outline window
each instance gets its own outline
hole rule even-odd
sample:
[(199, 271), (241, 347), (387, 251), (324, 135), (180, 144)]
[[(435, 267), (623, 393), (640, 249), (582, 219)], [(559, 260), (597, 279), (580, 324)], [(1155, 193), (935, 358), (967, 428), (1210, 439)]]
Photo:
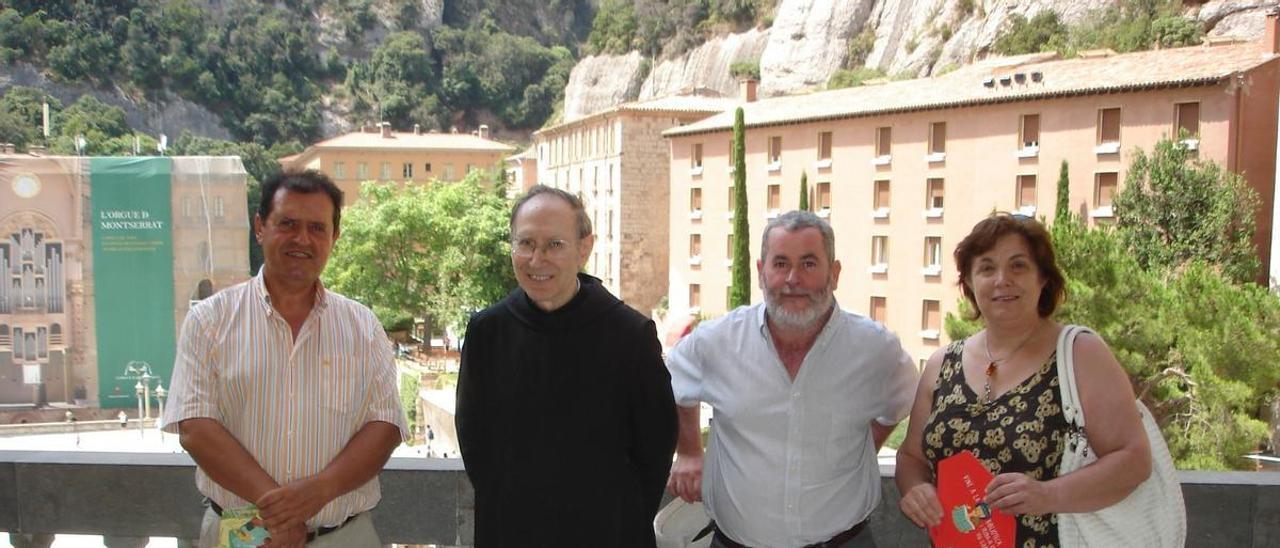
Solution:
[(1194, 150), (1198, 148), (1200, 106), (1198, 102), (1190, 102), (1188, 103), (1180, 103), (1175, 105), (1174, 137), (1189, 149)]
[(691, 160), (691, 168), (698, 170), (702, 169), (703, 155), (703, 145), (700, 143), (692, 145)]
[(1021, 116), (1020, 130), (1019, 134), (1020, 148), (1025, 149), (1038, 148), (1040, 136), (1040, 120), (1038, 114), (1029, 114)]
[(778, 136), (774, 136), (769, 138), (769, 144), (768, 157), (770, 170), (775, 170), (780, 168), (782, 145), (782, 137)]
[(880, 296), (872, 296), (870, 299), (870, 315), (871, 319), (882, 324), (887, 323), (887, 301), (886, 297)]
[(702, 214), (702, 188), (690, 188), (690, 215), (691, 219), (700, 219)]
[(931, 178), (927, 180), (927, 189), (925, 209), (927, 218), (941, 217), (944, 203), (944, 180), (941, 178)]
[(424, 172), (429, 174), (432, 170), (432, 163), (428, 162), (424, 164)]
[(1098, 145), (1095, 149), (1096, 154), (1113, 154), (1119, 152), (1121, 113), (1120, 108), (1108, 108), (1098, 110), (1098, 128), (1097, 141)]
[(413, 163), (403, 163), (403, 178), (406, 180), (411, 180), (413, 177)]
[(873, 217), (878, 218), (887, 218), (890, 210), (890, 184), (889, 180), (878, 180), (874, 182), (873, 209)]
[(225, 206), (224, 197), (218, 196), (214, 198), (213, 205), (213, 216), (216, 218), (221, 218), (225, 217)]
[(925, 237), (924, 246), (923, 268), (922, 273), (927, 276), (937, 276), (941, 274), (942, 254), (942, 248), (941, 237)]
[(820, 132), (818, 136), (818, 160), (821, 161), (825, 160), (829, 161), (832, 157), (832, 132)]
[(340, 180), (346, 178), (346, 169), (345, 162), (335, 162), (334, 168), (335, 178)]
[[(469, 174), (473, 172), (477, 169), (475, 165), (473, 164), (467, 164), (466, 167), (466, 173)], [(580, 171), (580, 179), (581, 177), (581, 169)]]
[(732, 261), (735, 254), (734, 245), (734, 234), (728, 234), (726, 240), (726, 264), (730, 266), (732, 265)]
[(941, 324), (940, 303), (936, 300), (924, 300), (922, 308), (921, 337), (935, 340), (939, 338)]
[(357, 178), (362, 181), (368, 180), (368, 166), (366, 163), (362, 162), (357, 164)]
[(1113, 213), (1112, 210), (1112, 200), (1117, 188), (1118, 178), (1118, 174), (1114, 172), (1108, 172), (1104, 173), (1097, 173), (1095, 177), (1095, 187), (1094, 198), (1095, 208), (1091, 213), (1091, 217), (1111, 217)]
[(691, 310), (700, 310), (701, 293), (699, 284), (689, 284), (689, 305)]
[(385, 162), (385, 161), (380, 164), (379, 180), (390, 180), (391, 178), (390, 172), (391, 174), (390, 162)]
[(818, 183), (816, 186), (816, 194), (815, 199), (816, 210), (821, 214), (824, 212), (829, 212), (831, 205), (830, 189), (831, 185), (830, 183)]
[(452, 181), (454, 178), (454, 170), (452, 164), (444, 164), (443, 181)]
[(729, 141), (729, 145), (727, 149), (728, 152), (726, 156), (727, 160), (727, 164), (732, 172), (734, 165), (734, 159), (733, 152), (734, 148), (732, 139)]
[(931, 155), (945, 154), (946, 126), (946, 122), (935, 122), (930, 125), (929, 141), (930, 147), (929, 151)]
[(776, 184), (770, 184), (767, 189), (767, 210), (771, 216), (776, 215), (780, 209), (780, 185)]
[(183, 209), (183, 216), (186, 218), (191, 218), (194, 214), (193, 201), (191, 197), (184, 197), (182, 211)]
[(1036, 195), (1037, 187), (1037, 176), (1033, 174), (1017, 175), (1016, 202), (1017, 209), (1019, 213), (1029, 216), (1035, 216), (1037, 199)]
[(876, 130), (875, 146), (876, 156), (882, 158), (890, 156), (891, 152), (891, 143), (892, 129), (889, 127), (881, 127)]
[(888, 236), (882, 235), (872, 236), (871, 265), (870, 272), (874, 274), (882, 274), (887, 272), (888, 266), (889, 240)]
[(701, 238), (701, 234), (691, 234), (689, 237), (689, 264), (694, 269), (698, 269), (702, 262)]
[(732, 218), (735, 208), (735, 190), (732, 185), (728, 187), (727, 202), (727, 212), (727, 217)]

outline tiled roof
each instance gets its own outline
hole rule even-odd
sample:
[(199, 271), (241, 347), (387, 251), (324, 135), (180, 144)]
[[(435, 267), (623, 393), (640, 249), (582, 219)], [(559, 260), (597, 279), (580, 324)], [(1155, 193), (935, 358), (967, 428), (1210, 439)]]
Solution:
[(381, 133), (352, 132), (316, 143), (313, 147), (319, 149), (366, 149), (371, 148), (394, 149), (420, 149), (486, 152), (490, 151), (506, 153), (517, 149), (515, 147), (467, 133), (432, 133), (392, 132), (389, 137), (383, 137)]
[(709, 114), (722, 112), (737, 105), (738, 101), (732, 98), (714, 97), (703, 95), (673, 95), (642, 101), (624, 103), (605, 110), (599, 111), (586, 116), (539, 130), (535, 134), (555, 133), (567, 128), (590, 122), (600, 117), (621, 112)]
[[(1050, 53), (988, 59), (942, 76), (766, 99), (742, 105), (747, 127), (753, 127), (994, 103), (1022, 101), (1054, 97), (1212, 84), (1275, 59), (1278, 55), (1263, 51), (1255, 42), (1229, 45), (1201, 46), (1062, 60)], [(719, 114), (691, 124), (667, 130), (663, 135), (676, 136), (732, 129), (734, 111), (727, 110)], [(983, 84), (992, 78), (992, 86)]]

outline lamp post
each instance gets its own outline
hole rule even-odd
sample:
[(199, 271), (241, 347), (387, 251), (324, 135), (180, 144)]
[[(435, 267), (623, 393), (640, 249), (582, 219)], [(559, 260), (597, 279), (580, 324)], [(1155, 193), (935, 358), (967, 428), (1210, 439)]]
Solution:
[(159, 381), (155, 393), (159, 406), (159, 410), (157, 418), (157, 426), (162, 426), (159, 421), (163, 418), (164, 412), (164, 407), (165, 399), (167, 396), (167, 392)]
[(135, 384), (135, 389), (138, 400), (138, 427), (140, 435), (143, 435), (143, 397), (144, 389), (142, 381), (140, 380)]
[(151, 402), (150, 391), (150, 381), (153, 379), (158, 379), (158, 377), (150, 375), (149, 369), (144, 372), (140, 378), (141, 383), (143, 388), (142, 401), (144, 409), (143, 419), (146, 420), (150, 419)]

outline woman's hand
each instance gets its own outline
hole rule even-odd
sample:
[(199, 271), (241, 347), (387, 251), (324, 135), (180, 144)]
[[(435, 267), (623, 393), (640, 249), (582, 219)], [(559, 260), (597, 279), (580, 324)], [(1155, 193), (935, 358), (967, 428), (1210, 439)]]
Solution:
[(921, 483), (908, 491), (901, 499), (899, 505), (902, 512), (919, 527), (932, 527), (940, 524), (943, 515), (943, 511), (934, 486), (928, 483)]
[(1054, 509), (1059, 507), (1056, 500), (1056, 491), (1048, 482), (1038, 481), (1023, 473), (1005, 473), (997, 476), (988, 484), (986, 502), (992, 507), (1008, 514), (1045, 514), (1054, 512)]

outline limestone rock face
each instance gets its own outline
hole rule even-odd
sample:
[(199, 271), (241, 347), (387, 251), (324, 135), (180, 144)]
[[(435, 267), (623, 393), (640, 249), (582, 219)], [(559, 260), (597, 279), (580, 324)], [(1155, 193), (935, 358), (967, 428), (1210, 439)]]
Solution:
[(730, 66), (736, 62), (760, 59), (770, 38), (770, 30), (752, 29), (746, 32), (713, 38), (685, 55), (659, 62), (646, 77), (640, 89), (639, 100), (666, 96), (697, 88), (714, 90), (722, 96), (735, 96), (738, 84), (730, 74)]
[(791, 93), (798, 90), (824, 87), (832, 72), (842, 67), (846, 59), (849, 39), (862, 30), (875, 4), (876, 0), (782, 0), (778, 5), (775, 19), (769, 34), (768, 42), (760, 58), (761, 77), (760, 94), (765, 97)]
[(1211, 0), (1199, 8), (1198, 19), (1206, 24), (1209, 30), (1207, 34), (1212, 37), (1221, 37), (1232, 36), (1251, 40), (1260, 38), (1265, 32), (1266, 12), (1280, 5), (1280, 0)]
[(641, 66), (645, 59), (637, 50), (625, 55), (610, 55), (588, 56), (577, 63), (571, 73), (566, 88), (564, 110), (564, 121), (570, 121), (636, 99), (640, 91)]
[[(580, 62), (566, 90), (566, 120), (632, 100), (659, 97), (701, 88), (714, 90), (723, 96), (735, 96), (737, 84), (729, 74), (729, 66), (736, 61), (759, 59), (761, 74), (760, 93), (762, 97), (799, 93), (824, 88), (832, 73), (841, 68), (857, 66), (876, 68), (891, 76), (923, 77), (974, 62), (990, 53), (998, 35), (1015, 14), (1029, 19), (1046, 10), (1056, 12), (1066, 24), (1078, 23), (1094, 11), (1113, 5), (1115, 0), (779, 0), (771, 27), (715, 37), (685, 54), (669, 59), (651, 61), (653, 68), (644, 75), (646, 64), (637, 52), (626, 56), (589, 57)], [(1252, 41), (1263, 34), (1266, 12), (1280, 5), (1280, 0), (1211, 0), (1201, 6), (1189, 8), (1187, 13), (1204, 22), (1210, 36), (1238, 36)]]

